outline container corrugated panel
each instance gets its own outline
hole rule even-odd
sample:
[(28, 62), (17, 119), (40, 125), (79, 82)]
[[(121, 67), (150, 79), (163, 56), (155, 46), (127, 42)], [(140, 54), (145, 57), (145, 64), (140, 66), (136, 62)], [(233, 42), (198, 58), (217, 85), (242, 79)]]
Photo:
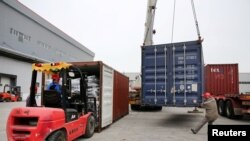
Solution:
[(203, 83), (203, 71), (204, 67), (202, 49), (202, 45), (197, 41), (191, 41), (187, 42), (183, 42), (170, 44), (166, 44), (146, 46), (142, 46), (142, 104), (146, 105), (157, 106), (167, 106), (186, 107), (190, 107), (197, 106), (202, 100), (201, 96), (204, 91), (203, 88), (204, 84)]
[(129, 78), (126, 76), (122, 74), (117, 71), (114, 71), (114, 87), (113, 104), (113, 121), (115, 121), (121, 118), (129, 113), (129, 106), (128, 108), (129, 102), (128, 96), (129, 92)]
[(238, 64), (209, 64), (205, 66), (205, 91), (213, 93), (215, 95), (234, 94), (239, 94), (239, 85), (238, 68)]
[(98, 126), (96, 130), (99, 132), (105, 127), (111, 124), (112, 124), (113, 116), (113, 91), (114, 73), (114, 69), (113, 69), (107, 65), (100, 61), (94, 61), (90, 62), (70, 62), (73, 64), (77, 66), (88, 76), (95, 76), (98, 80), (98, 87), (94, 88), (96, 89), (98, 94), (97, 101), (97, 110)]

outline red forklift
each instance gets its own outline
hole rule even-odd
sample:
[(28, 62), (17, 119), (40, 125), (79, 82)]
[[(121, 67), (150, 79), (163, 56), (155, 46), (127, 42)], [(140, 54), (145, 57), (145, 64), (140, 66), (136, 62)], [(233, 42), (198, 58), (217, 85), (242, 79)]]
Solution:
[(13, 86), (5, 85), (3, 91), (4, 92), (0, 92), (0, 102), (11, 102), (22, 101), (21, 91), (21, 87), (19, 86)]
[[(47, 63), (39, 64), (37, 63), (32, 65), (33, 73), (32, 71), (32, 76), (29, 100), (27, 100), (26, 107), (21, 107), (12, 109), (8, 118), (6, 129), (8, 141), (71, 141), (77, 138), (81, 137), (85, 137), (89, 138), (94, 134), (96, 123), (96, 112), (88, 108), (90, 98), (86, 97), (86, 91), (87, 87), (86, 78), (85, 74), (77, 67), (67, 63), (60, 62), (58, 63)], [(45, 79), (45, 73), (48, 76), (55, 73), (59, 74), (60, 78), (62, 81), (61, 90), (61, 94), (55, 90), (47, 90), (44, 85)], [(36, 102), (35, 96), (37, 77), (37, 72), (42, 72), (42, 79), (41, 102), (40, 107)], [(79, 81), (78, 86), (72, 86), (72, 81)], [(96, 99), (94, 98), (90, 100), (96, 101)], [(79, 90), (75, 90), (76, 87)]]

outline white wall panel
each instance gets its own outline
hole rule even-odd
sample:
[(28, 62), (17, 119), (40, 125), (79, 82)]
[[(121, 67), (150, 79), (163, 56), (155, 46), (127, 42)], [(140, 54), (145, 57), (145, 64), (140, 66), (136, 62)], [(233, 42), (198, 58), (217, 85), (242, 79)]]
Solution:
[(113, 69), (110, 68), (103, 65), (102, 80), (103, 78), (102, 85), (102, 117), (102, 123), (101, 127), (104, 127), (111, 124), (113, 119), (113, 81), (114, 73)]

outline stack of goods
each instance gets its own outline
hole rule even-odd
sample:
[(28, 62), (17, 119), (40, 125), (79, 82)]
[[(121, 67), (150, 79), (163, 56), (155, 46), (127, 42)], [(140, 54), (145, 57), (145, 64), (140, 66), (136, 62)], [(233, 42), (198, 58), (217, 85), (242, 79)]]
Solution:
[[(93, 112), (95, 113), (97, 119), (99, 117), (100, 101), (99, 99), (100, 93), (99, 79), (94, 75), (90, 75), (92, 76), (87, 76), (87, 96), (89, 97), (88, 102), (88, 109)], [(97, 99), (96, 100), (96, 110), (95, 107), (94, 100), (93, 98)]]

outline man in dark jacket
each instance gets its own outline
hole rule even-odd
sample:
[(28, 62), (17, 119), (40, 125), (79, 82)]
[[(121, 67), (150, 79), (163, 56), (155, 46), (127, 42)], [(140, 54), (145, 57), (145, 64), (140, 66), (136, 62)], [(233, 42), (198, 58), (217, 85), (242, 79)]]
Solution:
[(212, 125), (214, 121), (218, 118), (218, 114), (216, 100), (212, 97), (210, 93), (206, 92), (207, 93), (203, 94), (204, 101), (201, 105), (201, 107), (205, 108), (206, 113), (205, 116), (202, 120), (196, 127), (191, 129), (192, 133), (194, 134), (198, 133), (201, 128), (207, 123), (209, 124), (207, 125)]

